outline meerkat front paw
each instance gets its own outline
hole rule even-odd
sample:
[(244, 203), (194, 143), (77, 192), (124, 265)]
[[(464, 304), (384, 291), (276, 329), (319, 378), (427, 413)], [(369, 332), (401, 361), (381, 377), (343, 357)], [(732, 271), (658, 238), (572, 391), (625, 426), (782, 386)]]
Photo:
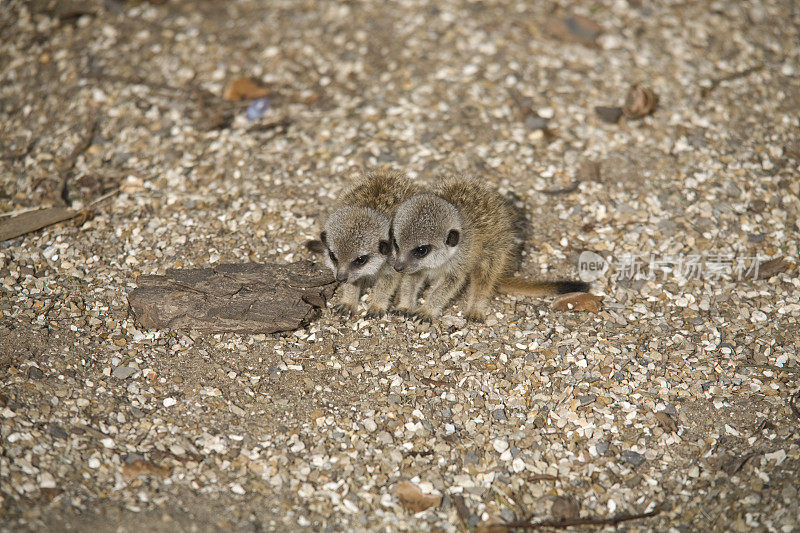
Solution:
[(366, 318), (371, 319), (384, 317), (387, 313), (387, 310), (374, 307), (369, 307), (366, 314)]
[(406, 307), (401, 307), (399, 306), (394, 309), (391, 312), (396, 315), (408, 318), (414, 315), (414, 311)]
[(386, 305), (372, 303), (368, 307), (367, 312), (367, 316), (371, 317), (374, 316), (379, 316), (377, 317), (384, 316), (387, 312), (388, 308), (388, 304)]
[(341, 317), (346, 318), (351, 318), (356, 315), (357, 309), (351, 305), (345, 304), (338, 304), (333, 307), (333, 311)]
[(465, 315), (468, 322), (473, 323), (484, 323), (486, 319), (485, 314), (479, 311), (475, 310), (470, 310)]
[(418, 323), (428, 322), (426, 323), (432, 323), (436, 315), (435, 313), (423, 306), (411, 315), (411, 318)]

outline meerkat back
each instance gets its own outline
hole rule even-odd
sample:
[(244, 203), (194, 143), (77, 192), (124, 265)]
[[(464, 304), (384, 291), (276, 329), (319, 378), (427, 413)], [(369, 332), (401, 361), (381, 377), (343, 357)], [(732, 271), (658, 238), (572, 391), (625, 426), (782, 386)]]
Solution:
[(400, 171), (388, 170), (380, 170), (367, 173), (353, 185), (342, 193), (339, 199), (339, 205), (346, 206), (361, 207), (375, 210), (392, 217), (400, 204), (412, 196), (421, 192), (422, 188), (411, 180)]

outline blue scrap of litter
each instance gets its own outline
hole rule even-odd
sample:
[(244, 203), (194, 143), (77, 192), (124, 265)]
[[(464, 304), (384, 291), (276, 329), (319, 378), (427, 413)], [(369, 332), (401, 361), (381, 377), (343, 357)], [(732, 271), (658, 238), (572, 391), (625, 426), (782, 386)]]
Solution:
[(270, 101), (266, 98), (262, 97), (254, 100), (250, 103), (247, 109), (246, 114), (246, 118), (251, 121), (255, 121), (261, 117), (269, 110), (271, 106)]

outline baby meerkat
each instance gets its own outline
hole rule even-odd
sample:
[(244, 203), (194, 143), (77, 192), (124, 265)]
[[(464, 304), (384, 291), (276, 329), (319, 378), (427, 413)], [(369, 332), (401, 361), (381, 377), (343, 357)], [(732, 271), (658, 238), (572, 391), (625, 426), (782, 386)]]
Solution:
[(370, 314), (385, 314), (401, 277), (387, 261), (392, 255), (390, 234), (391, 220), (397, 208), (402, 202), (423, 190), (400, 172), (387, 170), (368, 172), (340, 195), (337, 209), (328, 217), (320, 236), (324, 249), (326, 265), (333, 271), (337, 281), (344, 283), (339, 311), (352, 312), (356, 311), (363, 289), (374, 284), (373, 296), (368, 309)]
[[(423, 319), (430, 319), (441, 314), (444, 308), (466, 284), (467, 318), (484, 320), (490, 299), (498, 292), (536, 296), (544, 296), (570, 292), (584, 292), (589, 288), (586, 283), (567, 281), (545, 282), (532, 282), (512, 277), (514, 265), (519, 252), (519, 215), (499, 193), (470, 178), (451, 178), (446, 180), (431, 194), (419, 194), (409, 199), (398, 207), (392, 226), (395, 259), (394, 268), (405, 275), (401, 282), (398, 306), (400, 311), (412, 313)], [(423, 305), (418, 307), (417, 300), (420, 291), (426, 282), (430, 285)]]

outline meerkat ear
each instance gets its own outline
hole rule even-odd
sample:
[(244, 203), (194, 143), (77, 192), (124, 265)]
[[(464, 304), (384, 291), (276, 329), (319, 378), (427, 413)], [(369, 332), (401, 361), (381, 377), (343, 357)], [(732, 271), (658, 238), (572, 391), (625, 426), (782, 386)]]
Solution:
[(379, 243), (379, 250), (380, 254), (387, 256), (390, 254), (391, 250), (391, 246), (389, 242), (385, 240), (381, 240)]
[(446, 245), (453, 247), (457, 245), (460, 239), (460, 235), (458, 231), (452, 228), (449, 232), (445, 241)]
[(321, 243), (327, 244), (327, 236), (325, 231), (322, 231), (320, 235), (320, 240), (323, 242)]

